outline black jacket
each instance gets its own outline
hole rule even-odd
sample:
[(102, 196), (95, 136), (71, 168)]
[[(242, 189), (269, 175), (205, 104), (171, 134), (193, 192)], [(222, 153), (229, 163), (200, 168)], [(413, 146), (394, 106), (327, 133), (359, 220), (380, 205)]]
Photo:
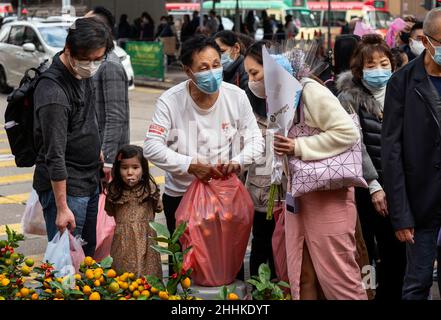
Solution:
[(395, 230), (414, 227), (419, 228), (429, 228), (439, 225), (441, 216), (441, 100), (430, 80), (424, 66), (425, 52), (394, 74), (388, 84), (386, 95), (384, 117), (382, 131), (382, 153), (383, 175), (390, 215)]
[(34, 175), (33, 186), (37, 192), (44, 192), (52, 189), (51, 181), (58, 181), (67, 180), (67, 194), (71, 196), (86, 197), (93, 195), (98, 188), (99, 161), (101, 144), (95, 108), (95, 98), (92, 78), (78, 80), (72, 75), (61, 61), (59, 52), (54, 58), (50, 68), (57, 77), (72, 93), (71, 98), (66, 95), (66, 91), (50, 79), (43, 79), (38, 83), (34, 95), (34, 141), (38, 153)]
[(242, 55), (231, 64), (231, 65), (224, 69), (223, 74), (223, 81), (236, 85), (245, 91), (249, 99), (254, 112), (260, 116), (266, 118), (266, 104), (265, 99), (261, 99), (255, 96), (251, 91), (248, 86), (248, 75), (245, 70), (243, 62), (244, 62), (244, 58)]
[[(381, 130), (382, 124), (381, 107), (379, 102), (375, 99), (370, 91), (360, 82), (355, 82), (351, 71), (347, 71), (340, 74), (336, 82), (336, 89), (339, 91), (338, 98), (343, 107), (350, 113), (352, 108), (359, 115), (360, 123), (362, 130), (363, 140), (363, 144), (366, 148), (367, 156), (370, 159), (366, 159), (366, 155), (364, 150), (362, 151), (363, 161), (363, 174), (365, 179), (369, 181), (375, 179), (382, 183), (381, 148)], [(371, 168), (373, 164), (374, 168)]]
[(406, 45), (402, 45), (400, 48), (405, 52), (408, 57), (409, 62), (415, 59), (416, 57), (412, 52), (410, 48), (409, 44), (404, 44)]

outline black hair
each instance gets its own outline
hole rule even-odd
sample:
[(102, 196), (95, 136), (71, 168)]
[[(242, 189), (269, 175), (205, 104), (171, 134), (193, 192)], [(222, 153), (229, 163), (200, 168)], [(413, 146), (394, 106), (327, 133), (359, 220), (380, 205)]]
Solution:
[(390, 49), (395, 62), (396, 68), (398, 69), (402, 67), (404, 63), (403, 56), (406, 55), (405, 51), (400, 47), (395, 47)]
[(112, 13), (106, 8), (102, 6), (95, 6), (93, 10), (94, 14), (101, 16), (104, 18), (107, 25), (112, 31), (115, 25), (115, 19)]
[(230, 47), (234, 46), (237, 42), (238, 43), (240, 44), (239, 40), (237, 36), (233, 31), (227, 30), (217, 32), (214, 36), (214, 39), (220, 39), (222, 43)]
[(122, 14), (120, 17), (120, 22), (124, 22), (128, 21), (128, 15), (126, 14)]
[(247, 49), (253, 44), (254, 44), (255, 40), (251, 37), (245, 34), (236, 32), (235, 33), (238, 38), (239, 42), (241, 46), (241, 54), (244, 55)]
[(410, 35), (412, 35), (414, 32), (415, 31), (419, 29), (423, 29), (423, 22), (419, 21), (417, 21), (412, 27), (410, 31)]
[(285, 26), (287, 29), (289, 22), (293, 21), (293, 16), (289, 14), (285, 16)]
[(193, 62), (193, 54), (198, 53), (209, 47), (215, 49), (218, 53), (220, 58), (221, 54), (221, 50), (213, 38), (202, 35), (198, 35), (193, 37), (192, 37), (187, 40), (182, 44), (181, 55), (181, 61), (184, 66), (190, 67)]
[(86, 55), (93, 51), (103, 48), (106, 48), (105, 54), (109, 53), (114, 47), (113, 39), (111, 34), (111, 30), (97, 17), (90, 17), (86, 18), (81, 18), (76, 20), (74, 24), (70, 28), (66, 40), (66, 47), (70, 49), (71, 56), (75, 58), (81, 55)]
[(147, 159), (143, 155), (143, 150), (141, 147), (133, 145), (125, 145), (120, 149), (116, 155), (112, 171), (112, 180), (108, 187), (108, 192), (107, 196), (113, 201), (116, 201), (120, 199), (123, 193), (124, 187), (125, 186), (120, 173), (121, 164), (121, 160), (126, 159), (130, 159), (136, 157), (139, 161), (141, 165), (142, 169), (142, 176), (140, 182), (144, 188), (144, 192), (151, 195), (144, 200), (145, 201), (149, 200), (153, 194), (158, 191), (158, 187), (154, 179), (149, 172), (149, 167)]
[(154, 25), (154, 21), (151, 16), (148, 12), (143, 12), (141, 16), (141, 18), (146, 18), (150, 24)]
[(376, 34), (367, 34), (362, 37), (353, 53), (350, 64), (350, 68), (354, 77), (355, 81), (359, 82), (363, 78), (363, 74), (364, 64), (369, 61), (376, 52), (388, 58), (391, 64), (392, 72), (395, 71), (395, 63), (394, 58), (391, 52), (390, 48), (385, 41), (380, 35)]
[(361, 39), (358, 35), (348, 34), (343, 35), (338, 35), (335, 40), (334, 51), (334, 70), (335, 74), (339, 74), (345, 71), (350, 70), (350, 64), (351, 58)]
[(249, 56), (256, 60), (259, 64), (263, 65), (262, 49), (264, 45), (265, 46), (270, 49), (271, 43), (272, 42), (265, 40), (261, 40), (257, 42), (256, 42), (247, 49), (245, 53), (245, 58)]

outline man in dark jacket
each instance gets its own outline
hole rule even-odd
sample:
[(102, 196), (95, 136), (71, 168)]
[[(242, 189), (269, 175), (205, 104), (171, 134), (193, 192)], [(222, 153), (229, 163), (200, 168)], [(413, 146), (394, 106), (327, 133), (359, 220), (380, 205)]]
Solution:
[(95, 110), (95, 99), (92, 78), (107, 54), (114, 47), (109, 29), (97, 18), (79, 18), (69, 30), (64, 50), (54, 56), (52, 64), (47, 72), (53, 75), (52, 79), (43, 78), (38, 84), (34, 96), (34, 137), (37, 154), (33, 185), (38, 194), (43, 209), (47, 230), (48, 240), (51, 241), (58, 231), (63, 231), (67, 228), (76, 235), (80, 235), (87, 243), (83, 248), (86, 255), (92, 256), (95, 252), (96, 238), (96, 224), (98, 205), (98, 173), (100, 158), (100, 141)]
[(424, 49), (424, 47), (422, 43), (422, 38), (424, 37), (423, 28), (423, 23), (419, 21), (417, 21), (412, 27), (410, 32), (409, 35), (408, 43), (407, 43), (402, 46), (401, 47), (408, 57), (408, 60), (411, 61), (421, 54)]
[[(104, 158), (104, 167), (103, 169), (106, 181), (110, 183), (111, 172), (116, 154), (121, 147), (130, 143), (129, 124), (130, 117), (129, 115), (128, 78), (124, 68), (119, 58), (113, 49), (108, 55), (101, 65), (98, 71), (93, 77), (95, 90), (96, 102), (95, 106), (96, 108), (99, 131), (102, 145), (101, 148)], [(103, 7), (97, 6), (85, 16), (95, 16), (101, 20), (110, 28), (114, 23), (114, 18), (111, 12)]]
[(403, 299), (427, 299), (433, 282), (433, 267), (436, 254), (436, 242), (441, 222), (441, 105), (441, 8), (436, 8), (429, 12), (424, 23), (424, 32), (425, 36), (422, 40), (426, 49), (421, 55), (394, 74), (388, 84), (385, 101), (384, 120), (382, 128), (382, 162), (387, 200), (392, 223), (397, 237), (401, 242), (406, 242), (407, 250), (407, 267), (403, 287)]

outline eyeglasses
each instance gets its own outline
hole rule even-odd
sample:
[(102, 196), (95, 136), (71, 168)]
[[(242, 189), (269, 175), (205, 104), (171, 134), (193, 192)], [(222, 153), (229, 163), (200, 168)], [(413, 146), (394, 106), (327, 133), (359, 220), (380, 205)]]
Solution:
[(94, 60), (85, 60), (77, 59), (78, 62), (82, 64), (89, 64), (91, 63), (96, 64), (100, 64), (107, 59), (107, 54), (105, 54), (105, 55), (101, 57)]
[(429, 35), (425, 33), (424, 34), (425, 36), (436, 42), (441, 45), (441, 40), (438, 40)]

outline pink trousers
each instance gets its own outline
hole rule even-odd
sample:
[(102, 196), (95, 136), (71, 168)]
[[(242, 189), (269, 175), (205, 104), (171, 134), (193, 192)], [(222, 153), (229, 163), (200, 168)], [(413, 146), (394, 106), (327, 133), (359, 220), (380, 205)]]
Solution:
[(353, 188), (345, 188), (340, 190), (315, 192), (307, 194), (299, 198), (299, 213), (295, 214), (287, 212), (285, 224), (288, 273), (291, 289), (292, 299), (300, 300), (300, 280), (304, 242), (306, 243), (317, 277), (327, 300), (367, 300), (367, 295), (363, 287), (360, 270), (356, 260), (356, 250), (355, 231), (357, 216)]

